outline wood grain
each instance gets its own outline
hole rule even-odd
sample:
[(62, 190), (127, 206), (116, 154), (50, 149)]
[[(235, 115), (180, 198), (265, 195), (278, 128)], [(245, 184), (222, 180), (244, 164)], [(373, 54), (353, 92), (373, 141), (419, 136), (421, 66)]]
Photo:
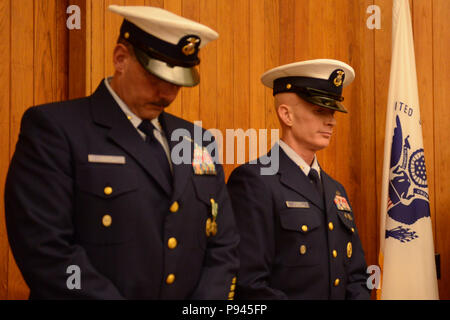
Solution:
[[(181, 89), (177, 97), (167, 109), (167, 113), (168, 112), (180, 117), (182, 116), (182, 102), (183, 98), (182, 97), (183, 93)], [(165, 0), (164, 3), (164, 9), (165, 9), (179, 15), (183, 14), (182, 13), (182, 0)]]
[[(194, 87), (185, 87), (181, 88), (182, 94), (182, 117), (192, 122), (200, 120), (200, 97), (199, 86)], [(199, 6), (200, 2), (199, 0), (182, 0), (182, 16), (195, 21), (200, 21), (200, 10)], [(200, 66), (200, 73), (202, 69), (202, 66)]]
[[(91, 52), (87, 51), (87, 54), (90, 58), (86, 70), (91, 70), (90, 74), (87, 74), (90, 84), (86, 93), (89, 94), (93, 93), (104, 77), (110, 76), (106, 74), (106, 62), (110, 60), (107, 58), (113, 54), (105, 52), (105, 23), (106, 19), (105, 14), (107, 8), (104, 0), (97, 1), (95, 0), (90, 0), (88, 8), (90, 8), (90, 31), (88, 29), (87, 42), (90, 42)], [(117, 36), (120, 33), (116, 30)]]
[[(202, 126), (207, 129), (216, 128), (217, 122), (217, 90), (218, 74), (217, 59), (218, 49), (217, 51), (218, 39), (210, 43), (201, 49), (199, 54), (201, 61), (200, 67), (201, 75), (199, 87), (200, 102), (199, 105), (199, 118), (202, 122)], [(199, 22), (215, 30), (217, 27), (217, 0), (200, 0), (200, 17)]]
[[(265, 89), (260, 80), (261, 76), (265, 71), (265, 55), (263, 54), (265, 49), (264, 6), (264, 0), (258, 0), (256, 1), (250, 1), (249, 52), (250, 59), (249, 72), (249, 127), (258, 130), (258, 134), (262, 130), (267, 130), (266, 125), (265, 98)], [(267, 153), (267, 142), (261, 146), (260, 141), (260, 135), (258, 138), (258, 156), (261, 156)], [(253, 160), (253, 157), (249, 156), (249, 160)]]
[[(233, 125), (233, 95), (234, 87), (233, 76), (234, 72), (233, 55), (233, 25), (230, 17), (232, 17), (234, 8), (232, 1), (218, 1), (217, 6), (217, 31), (220, 35), (220, 40), (218, 40), (217, 47), (218, 54), (217, 59), (217, 71), (218, 75), (217, 90), (217, 128), (223, 135), (224, 140), (225, 138), (226, 128), (231, 128)], [(225, 175), (227, 178), (231, 173), (232, 169), (234, 168), (234, 164), (226, 164), (226, 159), (227, 155), (225, 141), (222, 141), (223, 159)]]
[[(87, 15), (91, 12), (90, 7), (87, 6), (88, 0), (74, 0), (71, 4), (79, 6), (82, 13), (81, 16), (81, 29), (74, 29), (69, 31), (68, 49), (70, 53), (68, 56), (69, 65), (74, 67), (69, 68), (68, 73), (68, 81), (71, 83), (68, 91), (68, 95), (70, 99), (80, 98), (86, 95), (86, 88), (90, 86), (90, 70), (87, 70), (86, 66), (90, 58), (87, 53), (91, 43), (90, 38), (90, 25), (86, 25), (91, 19), (87, 19)], [(58, 69), (62, 69), (66, 66), (60, 66)], [(61, 30), (61, 28), (56, 28), (56, 30)], [(56, 72), (61, 72), (60, 70)]]
[[(10, 135), (10, 99), (11, 71), (9, 63), (0, 63), (0, 85), (2, 89), (0, 92), (0, 121), (0, 145), (2, 145), (0, 159), (0, 182), (5, 180), (9, 162), (9, 155), (10, 145), (9, 141)], [(9, 250), (4, 217), (4, 200), (1, 196), (0, 203), (0, 299), (6, 299), (8, 288), (8, 258)], [(0, 36), (4, 41), (0, 42), (0, 53), (3, 61), (10, 61), (11, 45), (10, 14), (11, 12), (10, 1), (6, 0), (0, 0)], [(4, 183), (0, 183), (0, 194), (4, 195)]]
[(35, 36), (34, 51), (35, 75), (34, 84), (35, 88), (34, 95), (34, 104), (41, 104), (55, 101), (57, 89), (56, 80), (57, 80), (56, 71), (57, 60), (56, 41), (56, 0), (43, 0), (35, 2), (35, 14), (34, 18), (35, 24)]
[(450, 39), (450, 29), (448, 26), (448, 19), (450, 12), (450, 2), (445, 0), (433, 1), (433, 83), (434, 105), (434, 128), (435, 160), (434, 164), (435, 170), (435, 177), (436, 237), (437, 238), (436, 249), (441, 255), (441, 279), (438, 284), (439, 285), (440, 299), (450, 299), (450, 275), (448, 271), (450, 268), (450, 217), (449, 213), (450, 209), (450, 193), (448, 187), (450, 183), (450, 147), (449, 143), (450, 139), (450, 120), (448, 108), (448, 104), (450, 97), (450, 66), (448, 56), (450, 45), (449, 41), (443, 41), (443, 39)]
[[(265, 71), (269, 70), (280, 65), (280, 54), (279, 50), (280, 36), (280, 25), (279, 2), (275, 0), (264, 0), (264, 8), (265, 12), (264, 29), (265, 38), (264, 42), (265, 46), (264, 50), (265, 62), (264, 60), (265, 67)], [(265, 93), (265, 117), (266, 121), (265, 125), (269, 132), (273, 129), (279, 130), (279, 137), (282, 136), (281, 130), (274, 105), (273, 90), (264, 87)], [(267, 141), (268, 149), (272, 147), (272, 133)]]
[[(233, 54), (234, 72), (233, 83), (235, 84), (233, 88), (233, 127), (228, 128), (242, 129), (245, 133), (249, 126), (249, 93), (249, 67), (250, 63), (249, 36), (249, 1), (243, 0), (235, 3), (233, 19), (234, 37)], [(249, 140), (245, 137), (245, 146), (238, 143), (238, 139), (234, 140), (235, 153), (234, 156), (234, 162), (236, 166), (248, 161)]]
[[(11, 76), (11, 90), (10, 147), (9, 157), (12, 157), (18, 137), (20, 129), (20, 121), (25, 110), (34, 104), (34, 72), (35, 68), (34, 63), (34, 41), (35, 37), (34, 28), (34, 9), (33, 0), (27, 0), (20, 3), (16, 1), (11, 3), (11, 67), (16, 71)], [(8, 272), (8, 299), (26, 299), (28, 295), (28, 289), (22, 278), (10, 251), (7, 258)]]

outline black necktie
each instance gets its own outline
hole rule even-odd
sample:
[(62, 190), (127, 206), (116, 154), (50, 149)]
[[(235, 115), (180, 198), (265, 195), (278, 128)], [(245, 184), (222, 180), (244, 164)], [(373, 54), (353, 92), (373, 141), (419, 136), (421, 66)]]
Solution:
[(315, 169), (311, 168), (309, 172), (308, 177), (313, 185), (314, 185), (320, 196), (323, 197), (323, 191), (322, 184), (320, 180), (318, 172)]
[(152, 152), (156, 157), (158, 159), (158, 163), (168, 181), (171, 186), (172, 184), (172, 174), (170, 168), (169, 162), (164, 149), (161, 144), (156, 138), (154, 134), (154, 130), (155, 128), (153, 124), (148, 120), (143, 120), (137, 128), (146, 134), (146, 142), (151, 148)]

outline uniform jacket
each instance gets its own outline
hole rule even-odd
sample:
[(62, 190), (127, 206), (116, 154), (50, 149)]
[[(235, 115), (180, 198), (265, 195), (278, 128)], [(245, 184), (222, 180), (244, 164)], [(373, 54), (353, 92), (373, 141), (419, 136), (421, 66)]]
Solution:
[[(239, 240), (221, 166), (215, 165), (217, 175), (195, 175), (192, 164), (174, 165), (173, 189), (155, 164), (156, 159), (142, 138), (116, 103), (102, 82), (93, 95), (85, 98), (29, 108), (23, 116), (19, 138), (7, 177), (5, 196), (6, 221), (10, 244), (17, 263), (31, 291), (30, 298), (135, 299), (227, 299), (238, 267), (237, 246)], [(194, 125), (163, 111), (159, 119), (168, 138), (171, 150), (179, 141), (171, 142), (171, 133), (176, 129), (182, 129), (193, 137)], [(207, 237), (205, 230), (206, 220), (211, 217), (211, 198), (218, 204), (217, 235)], [(88, 155), (120, 156), (125, 158), (125, 164), (97, 163), (88, 161)], [(68, 289), (72, 269), (68, 269), (71, 265), (78, 266), (81, 272), (81, 289)]]
[(236, 299), (369, 299), (370, 295), (366, 285), (366, 265), (353, 214), (350, 210), (338, 210), (334, 200), (337, 195), (348, 199), (345, 188), (321, 170), (325, 196), (325, 205), (315, 188), (300, 168), (279, 147), (279, 171), (274, 175), (260, 175), (261, 164), (245, 164), (235, 169), (229, 178), (228, 189), (231, 197), (237, 225), (241, 235), (239, 250), (241, 265), (238, 275)]

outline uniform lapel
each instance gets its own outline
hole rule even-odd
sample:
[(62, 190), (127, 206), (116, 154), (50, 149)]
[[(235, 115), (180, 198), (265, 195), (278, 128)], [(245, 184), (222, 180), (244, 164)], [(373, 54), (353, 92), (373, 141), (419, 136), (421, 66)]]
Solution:
[(325, 206), (327, 210), (328, 211), (334, 203), (334, 199), (336, 195), (337, 188), (336, 184), (330, 176), (328, 176), (321, 168), (321, 177), (323, 185), (325, 197)]
[(311, 183), (308, 178), (303, 172), (286, 154), (280, 146), (279, 151), (279, 155), (280, 167), (279, 165), (280, 182), (286, 186), (307, 198), (314, 204), (318, 207), (323, 210), (323, 202), (320, 198), (319, 194)]
[(103, 81), (91, 97), (91, 106), (94, 123), (104, 127), (109, 128), (108, 136), (112, 141), (123, 149), (141, 165), (147, 173), (151, 175), (154, 179), (169, 196), (171, 193), (171, 187), (158, 166), (152, 164), (157, 163), (157, 159), (152, 153), (149, 148), (139, 134), (136, 129), (126, 117), (109, 92)]
[(186, 140), (174, 141), (171, 140), (172, 134), (174, 130), (181, 128), (181, 124), (177, 121), (178, 119), (165, 112), (162, 112), (159, 118), (159, 120), (162, 126), (169, 144), (169, 147), (171, 152), (176, 144), (181, 143), (189, 143), (191, 149), (190, 158), (190, 163), (174, 164), (172, 160), (173, 172), (173, 184), (174, 190), (172, 196), (172, 200), (178, 199), (183, 191), (187, 182), (192, 174), (193, 170), (192, 165), (192, 161), (194, 149), (193, 143)]

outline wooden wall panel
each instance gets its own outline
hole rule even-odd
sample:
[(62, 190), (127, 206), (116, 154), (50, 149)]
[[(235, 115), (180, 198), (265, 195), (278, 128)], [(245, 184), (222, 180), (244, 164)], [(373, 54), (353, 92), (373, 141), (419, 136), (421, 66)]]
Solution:
[[(166, 0), (161, 4), (160, 4), (163, 8), (172, 12), (179, 15), (182, 15), (182, 0)], [(167, 111), (175, 115), (180, 116), (182, 115), (182, 97), (183, 93), (180, 89), (178, 96), (172, 104), (168, 107)], [(217, 16), (215, 18), (217, 21)], [(199, 57), (202, 58), (202, 56)]]
[[(249, 31), (250, 24), (249, 23), (249, 1), (238, 1), (235, 5), (233, 19), (234, 34), (233, 57), (234, 68), (233, 87), (233, 128), (238, 129), (242, 129), (246, 132), (249, 127), (249, 109), (248, 107), (250, 102), (249, 97), (249, 68), (250, 64)], [(248, 154), (247, 150), (249, 150), (247, 142), (249, 143), (246, 137), (246, 150), (239, 149), (236, 142), (234, 158), (236, 164), (242, 164), (248, 161)]]
[[(202, 65), (208, 66), (205, 68), (200, 67), (202, 72), (199, 88), (200, 99), (199, 108), (199, 116), (197, 120), (202, 120), (202, 126), (206, 128), (216, 128), (217, 120), (217, 82), (218, 76), (217, 57), (218, 53), (217, 46), (218, 41), (214, 41), (207, 45), (201, 52), (200, 57)], [(200, 0), (200, 17), (199, 21), (204, 24), (215, 30), (217, 29), (217, 0)]]
[(390, 75), (391, 47), (392, 15), (392, 0), (375, 0), (374, 4), (379, 6), (382, 12), (381, 21), (381, 29), (375, 31), (374, 48), (374, 78), (375, 86), (374, 91), (375, 111), (375, 127), (376, 125), (375, 139), (376, 169), (377, 215), (380, 210), (378, 203), (380, 200), (382, 180), (382, 173), (384, 149), (384, 140), (387, 102), (388, 96), (388, 87)]
[(55, 100), (57, 82), (56, 84), (56, 20), (55, 16), (56, 12), (56, 2), (52, 0), (35, 1), (35, 14), (34, 18), (35, 28), (34, 58), (35, 62), (35, 79), (34, 104), (41, 104), (51, 102)]
[(279, 24), (279, 61), (280, 65), (294, 62), (296, 61), (295, 52), (296, 35), (295, 24), (296, 21), (295, 18), (296, 7), (299, 6), (303, 8), (303, 4), (305, 1), (286, 0), (279, 2), (279, 13), (280, 17)]
[[(2, 89), (0, 92), (0, 117), (0, 144), (1, 148), (0, 161), (0, 181), (4, 182), (9, 163), (9, 148), (10, 126), (9, 122), (10, 116), (10, 110), (8, 107), (10, 104), (10, 99), (11, 69), (9, 63), (0, 63), (0, 86)], [(11, 7), (10, 1), (6, 0), (0, 0), (0, 36), (4, 41), (0, 41), (0, 53), (3, 61), (9, 61), (11, 49), (10, 34), (10, 17)], [(6, 299), (8, 287), (8, 254), (9, 252), (4, 217), (1, 213), (0, 222), (0, 299)], [(0, 199), (0, 208), (4, 208), (4, 201), (2, 196)], [(4, 184), (0, 183), (0, 191), (3, 196), (4, 190)]]
[[(264, 26), (264, 31), (265, 35), (264, 42), (265, 46), (264, 50), (265, 62), (265, 71), (269, 70), (280, 65), (280, 53), (279, 49), (280, 37), (280, 22), (279, 1), (275, 0), (264, 0), (264, 9), (265, 13)], [(265, 95), (265, 125), (268, 130), (275, 129), (281, 130), (274, 105), (273, 91), (271, 89), (264, 87)], [(270, 133), (270, 137), (267, 142), (268, 148), (271, 148), (272, 134)], [(281, 138), (281, 131), (279, 135)]]
[[(108, 11), (109, 4), (157, 6), (208, 25), (220, 34), (220, 38), (201, 50), (201, 84), (194, 88), (184, 88), (167, 111), (191, 121), (201, 120), (205, 128), (217, 128), (226, 139), (226, 129), (280, 129), (273, 103), (272, 91), (261, 84), (260, 77), (266, 70), (285, 63), (316, 58), (335, 58), (349, 63), (356, 70), (356, 80), (343, 91), (349, 114), (335, 114), (338, 122), (330, 147), (319, 153), (320, 165), (346, 187), (353, 206), (368, 264), (377, 264), (379, 245), (379, 205), (384, 142), (384, 130), (390, 68), (392, 0), (192, 0), (72, 0), (82, 8), (82, 29), (69, 32), (65, 26), (67, 0), (0, 0), (0, 34), (4, 40), (0, 45), (0, 53), (3, 58), (0, 66), (1, 104), (10, 108), (0, 108), (0, 141), (2, 148), (0, 159), (0, 181), (4, 181), (10, 157), (13, 153), (23, 112), (30, 105), (91, 94), (105, 76), (113, 76), (112, 52), (116, 43), (122, 18)], [(450, 270), (449, 193), (445, 188), (450, 182), (449, 120), (446, 110), (449, 88), (448, 40), (450, 35), (446, 20), (450, 13), (448, 0), (410, 0), (413, 22), (420, 101), (436, 251), (441, 253), (442, 278), (439, 282), (441, 298), (450, 298), (450, 280), (446, 270)], [(2, 205), (0, 224), (0, 298), (18, 299), (26, 298), (28, 291), (9, 251), (5, 231)], [(374, 4), (381, 8), (381, 30), (369, 30), (366, 25), (367, 7)], [(224, 164), (226, 178), (236, 166), (236, 149), (234, 163)], [(225, 139), (222, 143), (224, 163), (227, 155)], [(252, 160), (246, 140), (246, 160)], [(259, 147), (259, 156), (266, 152)], [(271, 146), (270, 134), (266, 146)], [(0, 189), (3, 194), (3, 182)]]
[[(199, 86), (191, 88), (182, 87), (180, 91), (182, 91), (181, 102), (182, 100), (182, 112), (181, 117), (191, 121), (199, 120), (200, 110), (200, 97)], [(199, 0), (182, 0), (182, 16), (196, 21), (200, 21), (200, 15)], [(200, 71), (202, 70), (202, 66), (200, 66)]]
[(16, 265), (8, 246), (4, 226), (4, 208), (3, 203), (4, 183), (7, 172), (8, 162), (14, 151), (18, 136), (21, 118), (25, 110), (31, 106), (68, 98), (68, 34), (66, 26), (66, 16), (67, 0), (25, 0), (19, 1), (1, 0), (0, 26), (2, 39), (8, 39), (0, 44), (0, 52), (2, 56), (0, 67), (1, 100), (0, 117), (1, 142), (2, 150), (0, 161), (1, 200), (0, 246), (0, 298), (7, 299), (27, 299), (29, 291)]
[(375, 178), (373, 174), (373, 169), (375, 165), (375, 137), (374, 81), (373, 77), (374, 63), (374, 31), (367, 28), (365, 24), (366, 17), (365, 10), (373, 1), (359, 1), (357, 6), (350, 1), (341, 4), (342, 11), (337, 12), (336, 18), (338, 21), (337, 30), (341, 22), (348, 32), (337, 32), (336, 39), (335, 58), (347, 62), (354, 68), (356, 76), (354, 82), (344, 89), (344, 104), (350, 113), (346, 114), (340, 113), (336, 114), (337, 123), (334, 141), (336, 147), (333, 156), (330, 160), (334, 163), (335, 176), (345, 187), (355, 210), (355, 218), (366, 255), (366, 260), (369, 265), (377, 263), (378, 250), (377, 233), (373, 231), (378, 229), (378, 222)]
[[(216, 127), (224, 135), (226, 128), (229, 128), (229, 123), (233, 123), (233, 73), (234, 69), (233, 62), (233, 27), (232, 20), (229, 18), (233, 16), (233, 11), (234, 7), (231, 1), (217, 1), (217, 27), (216, 31), (220, 34), (220, 39), (217, 43), (217, 50), (218, 54), (217, 59), (217, 72), (218, 76), (217, 87), (217, 98), (216, 102), (217, 108), (217, 116)], [(222, 155), (223, 159), (225, 174), (227, 178), (233, 169), (233, 165), (226, 164), (226, 159), (227, 155), (225, 141), (221, 141), (222, 148), (224, 151)]]
[(448, 57), (448, 53), (450, 50), (450, 29), (448, 26), (448, 19), (450, 12), (450, 1), (444, 0), (434, 0), (433, 5), (433, 75), (434, 119), (434, 126), (435, 160), (434, 164), (435, 174), (435, 195), (437, 252), (441, 253), (441, 280), (439, 281), (440, 299), (450, 299), (450, 232), (449, 228), (450, 224), (450, 194), (449, 190), (450, 180), (450, 130), (450, 121), (448, 103), (450, 100), (450, 65)]
[[(249, 74), (249, 127), (258, 130), (258, 134), (260, 129), (267, 129), (266, 124), (265, 101), (265, 89), (260, 80), (261, 75), (265, 72), (265, 55), (263, 54), (265, 49), (265, 31), (264, 24), (265, 18), (264, 5), (264, 1), (260, 0), (258, 1), (250, 1), (250, 15), (249, 38), (250, 47), (249, 50), (250, 59)], [(267, 153), (267, 142), (262, 146), (258, 142), (258, 156), (261, 156)], [(253, 158), (250, 154), (248, 159), (253, 160)]]
[[(79, 98), (85, 96), (86, 87), (90, 87), (90, 76), (86, 76), (86, 74), (91, 74), (91, 69), (87, 70), (87, 65), (90, 60), (90, 55), (87, 53), (91, 51), (90, 42), (85, 40), (91, 37), (91, 33), (88, 33), (89, 28), (85, 27), (90, 21), (86, 14), (81, 14), (81, 24), (82, 28), (78, 30), (78, 29), (71, 30), (68, 39), (68, 49), (70, 54), (66, 54), (69, 65), (78, 67), (76, 68), (71, 68), (66, 71), (66, 76), (71, 85), (68, 91), (68, 98), (71, 99)], [(79, 6), (81, 12), (89, 12), (86, 8), (86, 0), (73, 0), (70, 4)], [(64, 25), (66, 21), (61, 21), (58, 26)], [(79, 68), (84, 69), (81, 73)], [(57, 31), (61, 29), (60, 26)]]
[(419, 99), (424, 145), (430, 202), (430, 211), (433, 223), (434, 239), (436, 244), (435, 211), (435, 184), (434, 151), (434, 116), (433, 93), (433, 68), (431, 67), (433, 63), (433, 30), (433, 16), (432, 12), (433, 2), (426, 0), (415, 0), (411, 7), (413, 27), (417, 77), (419, 92)]
[[(11, 86), (11, 90), (10, 147), (10, 152), (9, 156), (11, 157), (15, 149), (15, 145), (17, 141), (20, 128), (20, 121), (23, 113), (26, 109), (34, 104), (34, 52), (33, 48), (34, 40), (34, 5), (32, 0), (28, 0), (22, 3), (11, 1), (11, 36), (13, 40), (11, 43), (11, 66), (16, 72), (12, 73)], [(21, 299), (26, 298), (28, 291), (10, 251), (8, 257), (8, 299)], [(28, 10), (23, 10), (25, 5)]]

